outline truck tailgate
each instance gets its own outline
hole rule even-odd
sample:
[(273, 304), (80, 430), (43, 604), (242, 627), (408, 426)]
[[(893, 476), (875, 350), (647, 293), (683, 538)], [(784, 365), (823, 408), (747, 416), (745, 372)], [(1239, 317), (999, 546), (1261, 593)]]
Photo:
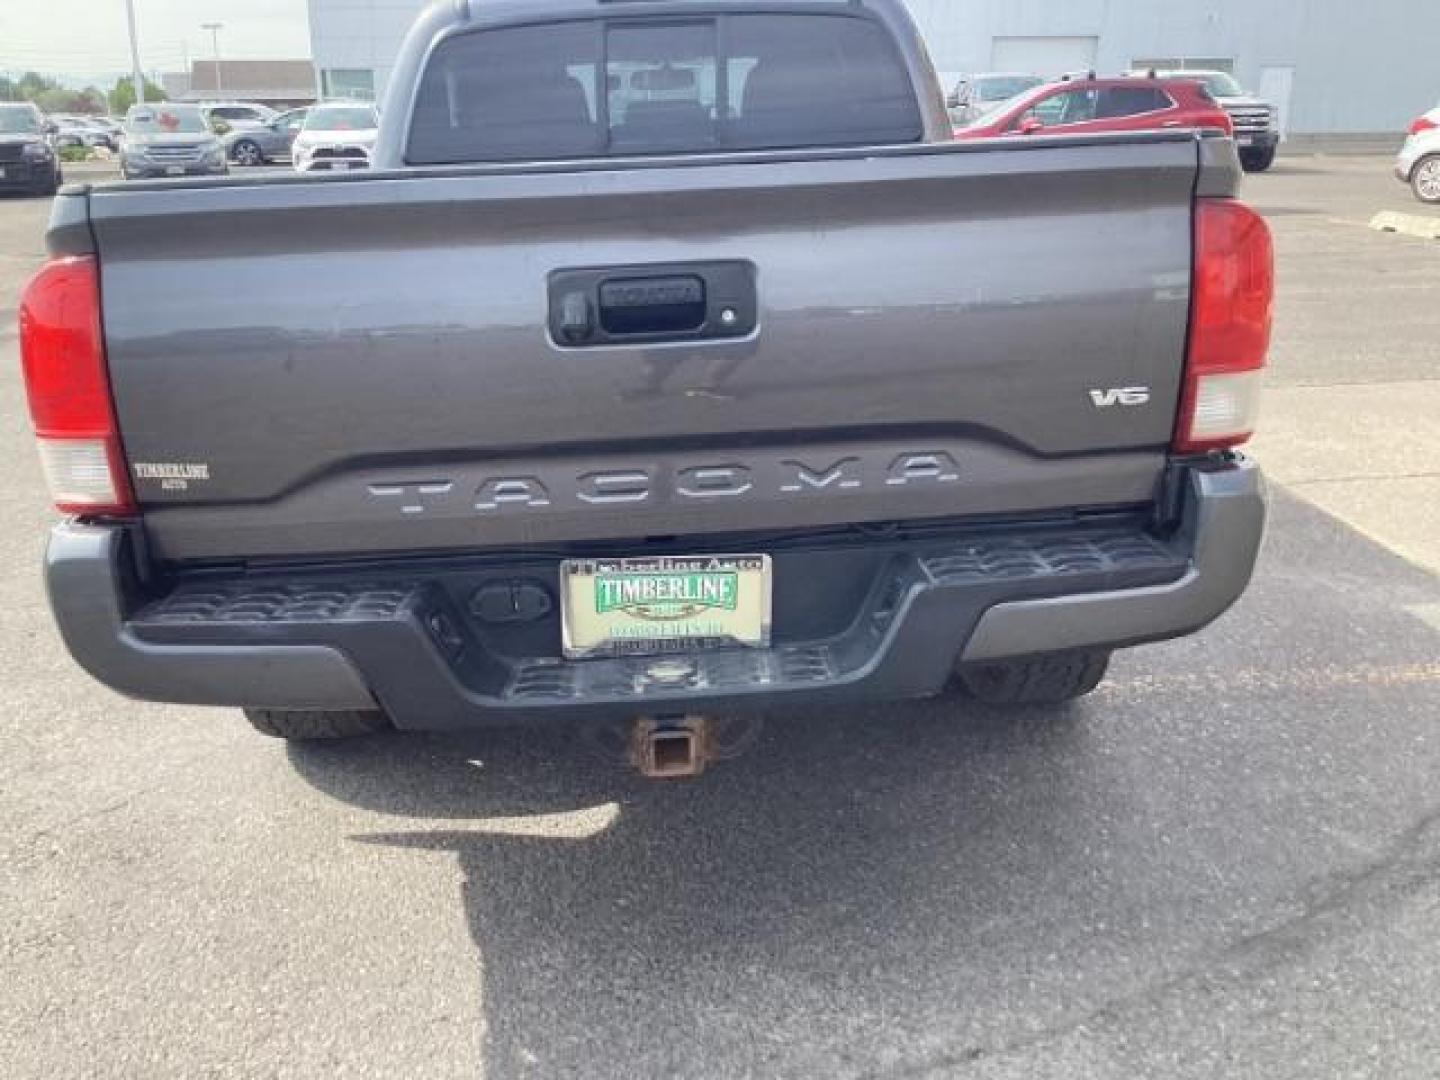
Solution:
[[(332, 180), (97, 188), (90, 196), (112, 383), (125, 447), (155, 554), (168, 561), (453, 550), (1139, 504), (1152, 500), (1176, 415), (1187, 324), (1197, 142), (1181, 135), (1130, 139), (756, 155), (747, 160), (560, 168), (486, 167)], [(568, 347), (553, 340), (547, 285), (557, 270), (665, 266), (723, 260), (754, 268), (757, 329), (736, 339)]]

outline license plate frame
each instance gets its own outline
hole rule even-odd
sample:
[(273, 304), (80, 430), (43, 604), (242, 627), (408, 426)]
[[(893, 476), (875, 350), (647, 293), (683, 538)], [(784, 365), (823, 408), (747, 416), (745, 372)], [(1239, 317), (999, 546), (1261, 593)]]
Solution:
[(722, 649), (761, 649), (770, 646), (774, 572), (769, 554), (733, 554), (572, 559), (561, 562), (559, 578), (563, 653), (568, 660), (626, 656), (658, 656)]

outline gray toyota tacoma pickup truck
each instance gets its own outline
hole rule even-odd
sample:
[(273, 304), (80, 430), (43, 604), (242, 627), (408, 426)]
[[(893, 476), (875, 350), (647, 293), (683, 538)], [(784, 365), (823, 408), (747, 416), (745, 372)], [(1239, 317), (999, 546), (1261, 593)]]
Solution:
[(437, 4), (421, 14), (398, 58), (372, 171), (319, 178), (280, 176), (65, 187), (47, 238), (53, 257), (22, 297), (22, 351), (36, 432), (56, 505), (69, 516), (48, 545), (48, 590), (65, 644), (95, 678), (138, 699), (243, 707), (263, 732), (297, 738), (616, 714), (656, 717), (951, 692), (990, 702), (1059, 702), (1094, 689), (1113, 649), (1192, 633), (1220, 615), (1246, 588), (1263, 530), (1261, 479), (1235, 448), (1249, 436), (1269, 333), (1272, 249), (1264, 222), (1234, 198), (1241, 176), (1231, 142), (1182, 131), (953, 144), (939, 84), (914, 28), (897, 0), (502, 0)]

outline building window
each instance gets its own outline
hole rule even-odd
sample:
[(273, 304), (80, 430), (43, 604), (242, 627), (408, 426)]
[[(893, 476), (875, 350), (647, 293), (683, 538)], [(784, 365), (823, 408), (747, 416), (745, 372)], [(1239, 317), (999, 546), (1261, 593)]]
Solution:
[(345, 98), (363, 100), (373, 100), (375, 96), (374, 71), (369, 69), (327, 69), (322, 72), (322, 87), (324, 98)]
[(1150, 71), (1208, 70), (1219, 71), (1233, 74), (1234, 62), (1232, 58), (1204, 57), (1160, 57), (1135, 59), (1131, 66), (1134, 71)]

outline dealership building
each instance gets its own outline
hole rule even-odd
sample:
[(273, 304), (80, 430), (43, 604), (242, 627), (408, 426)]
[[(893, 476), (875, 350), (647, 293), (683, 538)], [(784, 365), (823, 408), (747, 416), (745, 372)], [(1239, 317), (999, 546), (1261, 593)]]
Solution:
[[(1031, 72), (1047, 76), (1069, 71), (1119, 72), (1138, 67), (1207, 67), (1231, 71), (1250, 89), (1278, 105), (1288, 133), (1318, 135), (1394, 133), (1440, 100), (1440, 0), (1197, 0), (1188, 4), (1164, 0), (906, 0), (923, 32), (938, 70), (948, 75), (984, 71)], [(380, 97), (404, 33), (425, 0), (307, 0), (318, 91), (325, 97)]]

